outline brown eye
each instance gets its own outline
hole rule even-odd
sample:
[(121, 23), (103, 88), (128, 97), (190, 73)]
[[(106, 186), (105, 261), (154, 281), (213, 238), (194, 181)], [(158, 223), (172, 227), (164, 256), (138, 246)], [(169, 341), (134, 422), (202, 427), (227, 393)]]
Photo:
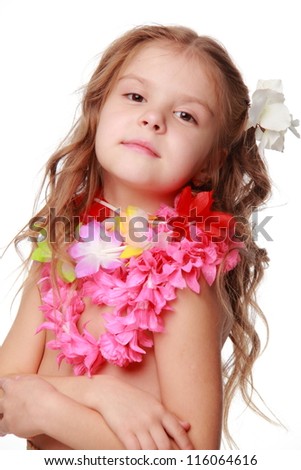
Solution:
[(141, 102), (145, 101), (145, 100), (142, 95), (135, 93), (129, 93), (125, 96), (127, 96), (129, 100), (136, 102)]
[(192, 115), (184, 111), (176, 111), (174, 114), (178, 116), (181, 120), (188, 122), (196, 123), (196, 122)]

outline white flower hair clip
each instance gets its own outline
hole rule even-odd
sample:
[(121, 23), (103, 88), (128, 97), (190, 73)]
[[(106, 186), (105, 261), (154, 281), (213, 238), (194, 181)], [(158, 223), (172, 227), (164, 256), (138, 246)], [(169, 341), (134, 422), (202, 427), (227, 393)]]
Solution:
[(264, 155), (264, 149), (271, 149), (283, 152), (284, 146), (284, 135), (289, 128), (296, 137), (300, 138), (300, 135), (295, 128), (299, 126), (299, 120), (294, 120), (287, 107), (284, 103), (285, 99), (283, 93), (282, 84), (282, 80), (259, 80), (257, 84), (257, 89), (253, 94), (246, 130), (252, 127), (256, 128), (255, 137), (259, 143), (258, 147), (261, 155)]

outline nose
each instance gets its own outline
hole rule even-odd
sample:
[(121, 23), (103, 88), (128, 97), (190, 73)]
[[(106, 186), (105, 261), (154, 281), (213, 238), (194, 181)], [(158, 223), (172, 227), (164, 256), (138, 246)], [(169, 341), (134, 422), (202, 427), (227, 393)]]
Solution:
[(143, 114), (140, 116), (139, 121), (140, 126), (143, 127), (148, 128), (156, 133), (164, 133), (166, 130), (166, 122), (164, 116), (162, 112), (158, 110), (145, 110)]

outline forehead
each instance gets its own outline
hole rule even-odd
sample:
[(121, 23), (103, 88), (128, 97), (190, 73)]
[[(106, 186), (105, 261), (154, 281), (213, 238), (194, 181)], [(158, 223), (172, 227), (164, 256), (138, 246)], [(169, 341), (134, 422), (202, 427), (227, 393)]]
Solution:
[(168, 42), (159, 41), (155, 41), (150, 44), (144, 45), (129, 58), (125, 62), (119, 73), (119, 78), (129, 75), (136, 75), (149, 81), (153, 81), (158, 84), (168, 82), (171, 90), (181, 88), (181, 92), (197, 95), (206, 96), (212, 107), (215, 108), (217, 99), (215, 80), (214, 74), (212, 68), (204, 56), (200, 54), (194, 53), (188, 49), (180, 48)]
[[(136, 51), (126, 59), (121, 69), (120, 74), (122, 74), (131, 69), (150, 70), (161, 69), (163, 74), (166, 69), (180, 70), (183, 68), (188, 69), (191, 67), (202, 68), (202, 60), (185, 52), (185, 49), (175, 45), (173, 43), (165, 41), (153, 41), (152, 43), (144, 44)], [(167, 67), (161, 67), (165, 65)]]

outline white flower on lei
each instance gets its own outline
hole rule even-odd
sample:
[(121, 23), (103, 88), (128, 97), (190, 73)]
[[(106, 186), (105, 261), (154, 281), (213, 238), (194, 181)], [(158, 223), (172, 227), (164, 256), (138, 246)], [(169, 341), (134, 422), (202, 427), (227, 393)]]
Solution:
[(249, 112), (249, 117), (247, 125), (247, 130), (251, 127), (256, 128), (255, 139), (260, 142), (259, 149), (262, 155), (265, 148), (279, 151), (283, 151), (284, 147), (284, 136), (288, 128), (299, 138), (301, 138), (295, 127), (299, 126), (299, 120), (294, 120), (287, 107), (284, 103), (285, 100), (282, 89), (282, 80), (259, 80), (257, 84), (257, 88), (252, 97), (252, 103)]
[(100, 223), (96, 220), (94, 220), (86, 225), (82, 225), (79, 229), (79, 234), (82, 241), (77, 241), (68, 249), (69, 253), (76, 263), (75, 272), (77, 277), (81, 278), (98, 272), (101, 267), (113, 269), (121, 265), (122, 261), (119, 259), (120, 255), (124, 249), (122, 245), (122, 240), (115, 236), (115, 232), (108, 232), (104, 223)]

